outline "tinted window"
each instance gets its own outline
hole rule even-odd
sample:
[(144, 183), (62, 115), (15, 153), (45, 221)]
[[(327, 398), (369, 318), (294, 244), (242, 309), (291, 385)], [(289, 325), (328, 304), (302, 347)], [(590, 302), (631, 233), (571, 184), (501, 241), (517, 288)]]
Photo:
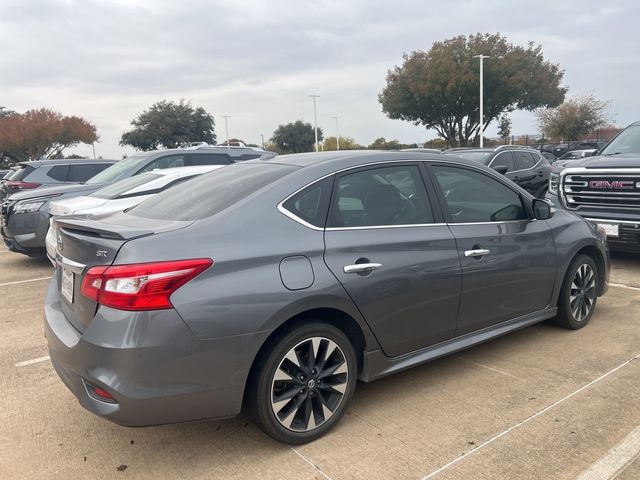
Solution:
[(151, 172), (147, 172), (142, 174), (120, 180), (110, 185), (104, 187), (96, 191), (89, 196), (93, 197), (111, 199), (117, 198), (134, 188), (138, 187), (156, 179), (161, 177), (161, 175)]
[(47, 175), (53, 179), (61, 182), (65, 182), (67, 177), (68, 169), (68, 165), (58, 165), (51, 167), (47, 173)]
[(189, 154), (187, 161), (187, 165), (197, 166), (204, 165), (226, 165), (231, 163), (229, 159), (226, 155), (222, 154)]
[(513, 158), (510, 152), (504, 152), (499, 154), (492, 160), (490, 164), (491, 168), (494, 168), (498, 166), (507, 166), (507, 172), (510, 172), (514, 170), (514, 163)]
[(150, 163), (142, 169), (142, 173), (143, 172), (151, 171), (155, 169), (162, 169), (169, 168), (180, 167), (185, 165), (185, 159), (184, 155), (171, 155), (158, 158)]
[(482, 173), (463, 168), (442, 166), (433, 166), (437, 181), (441, 188), (448, 211), (450, 223), (490, 222), (519, 220), (528, 219), (519, 195), (502, 183)]
[(103, 184), (110, 184), (116, 181), (133, 175), (148, 162), (148, 155), (139, 155), (126, 158), (107, 168), (103, 171), (96, 175), (86, 182), (88, 184), (98, 185)]
[(516, 170), (523, 170), (533, 168), (538, 161), (537, 157), (534, 157), (532, 153), (528, 152), (518, 151), (513, 152), (515, 158), (516, 166)]
[(214, 172), (202, 175), (190, 181), (176, 186), (163, 192), (128, 211), (133, 215), (150, 218), (173, 220), (195, 220), (205, 218), (220, 212), (264, 187), (299, 168), (294, 166), (257, 164), (240, 164), (231, 165)]
[(398, 225), (433, 223), (434, 219), (418, 167), (414, 166), (394, 166), (369, 169), (341, 176), (337, 180), (329, 223), (330, 227), (352, 227)]
[(324, 227), (326, 219), (333, 183), (333, 176), (316, 182), (300, 191), (287, 200), (283, 205), (283, 207), (304, 221), (317, 227)]
[(20, 181), (24, 179), (28, 175), (35, 170), (32, 166), (28, 165), (22, 165), (22, 166), (13, 172), (7, 179), (13, 181)]
[(106, 168), (109, 165), (103, 164), (70, 164), (69, 167), (69, 172), (67, 178), (67, 182), (78, 182), (83, 183), (93, 177), (98, 173)]

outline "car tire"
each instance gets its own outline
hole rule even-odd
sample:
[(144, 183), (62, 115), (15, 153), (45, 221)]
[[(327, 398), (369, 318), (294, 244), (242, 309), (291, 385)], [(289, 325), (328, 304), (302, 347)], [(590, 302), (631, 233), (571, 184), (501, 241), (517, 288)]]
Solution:
[(558, 301), (558, 314), (554, 323), (565, 328), (577, 330), (585, 326), (591, 318), (596, 307), (598, 287), (598, 270), (596, 262), (590, 257), (582, 254), (575, 257), (571, 263), (564, 278)]
[(260, 428), (275, 440), (288, 444), (303, 444), (321, 437), (338, 422), (354, 392), (357, 379), (357, 360), (353, 345), (342, 331), (329, 324), (313, 321), (285, 331), (258, 359), (247, 401), (249, 413)]

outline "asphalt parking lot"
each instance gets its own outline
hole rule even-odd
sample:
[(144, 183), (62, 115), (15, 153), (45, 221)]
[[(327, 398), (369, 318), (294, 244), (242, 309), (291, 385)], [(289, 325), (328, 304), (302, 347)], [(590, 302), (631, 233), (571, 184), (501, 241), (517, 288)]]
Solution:
[(46, 260), (34, 260), (0, 249), (0, 407), (2, 439), (0, 446), (0, 479), (100, 478), (341, 479), (596, 479), (615, 478), (623, 480), (640, 479), (640, 375), (640, 255), (614, 255), (611, 286), (587, 328), (570, 332), (543, 323), (371, 384), (360, 384), (343, 420), (330, 434), (311, 444), (293, 448), (273, 442), (242, 416), (232, 420), (136, 429), (117, 426), (84, 411), (56, 375), (48, 359), (42, 324), (42, 299), (52, 269)]

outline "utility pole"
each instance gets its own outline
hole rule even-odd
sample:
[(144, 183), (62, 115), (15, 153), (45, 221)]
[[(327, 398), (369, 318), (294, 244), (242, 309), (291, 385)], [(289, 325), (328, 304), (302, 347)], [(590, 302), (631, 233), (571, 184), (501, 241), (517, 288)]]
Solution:
[(483, 148), (483, 133), (484, 129), (483, 108), (483, 59), (492, 57), (485, 55), (476, 55), (472, 58), (479, 58), (480, 60), (480, 109), (480, 148)]
[(229, 139), (228, 120), (228, 119), (232, 117), (228, 115), (223, 115), (222, 118), (224, 118), (225, 122), (226, 138), (226, 143), (228, 147), (229, 145)]
[(261, 132), (260, 136), (261, 134), (262, 149), (264, 149), (265, 145), (264, 140), (264, 136)]
[(93, 157), (95, 160), (96, 158), (95, 146), (93, 142), (92, 141)]
[(336, 137), (337, 149), (339, 152), (340, 148), (340, 142), (339, 144), (340, 135), (338, 119), (341, 117), (337, 116), (334, 116), (331, 118), (334, 118), (336, 123), (336, 130), (337, 134)]
[(317, 116), (316, 99), (320, 97), (319, 95), (313, 94), (308, 96), (313, 99), (314, 113), (314, 121), (315, 143), (315, 151), (318, 152), (319, 150), (318, 137), (317, 120)]

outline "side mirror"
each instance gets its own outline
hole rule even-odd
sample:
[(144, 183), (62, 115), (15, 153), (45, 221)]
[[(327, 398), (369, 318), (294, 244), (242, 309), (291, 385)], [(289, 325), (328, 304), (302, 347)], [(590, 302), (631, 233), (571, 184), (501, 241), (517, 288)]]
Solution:
[(497, 172), (503, 175), (507, 174), (508, 168), (506, 165), (498, 165), (494, 167), (491, 167)]
[(532, 208), (535, 219), (542, 220), (546, 220), (552, 218), (555, 212), (555, 210), (550, 202), (544, 199), (535, 198), (532, 202)]

